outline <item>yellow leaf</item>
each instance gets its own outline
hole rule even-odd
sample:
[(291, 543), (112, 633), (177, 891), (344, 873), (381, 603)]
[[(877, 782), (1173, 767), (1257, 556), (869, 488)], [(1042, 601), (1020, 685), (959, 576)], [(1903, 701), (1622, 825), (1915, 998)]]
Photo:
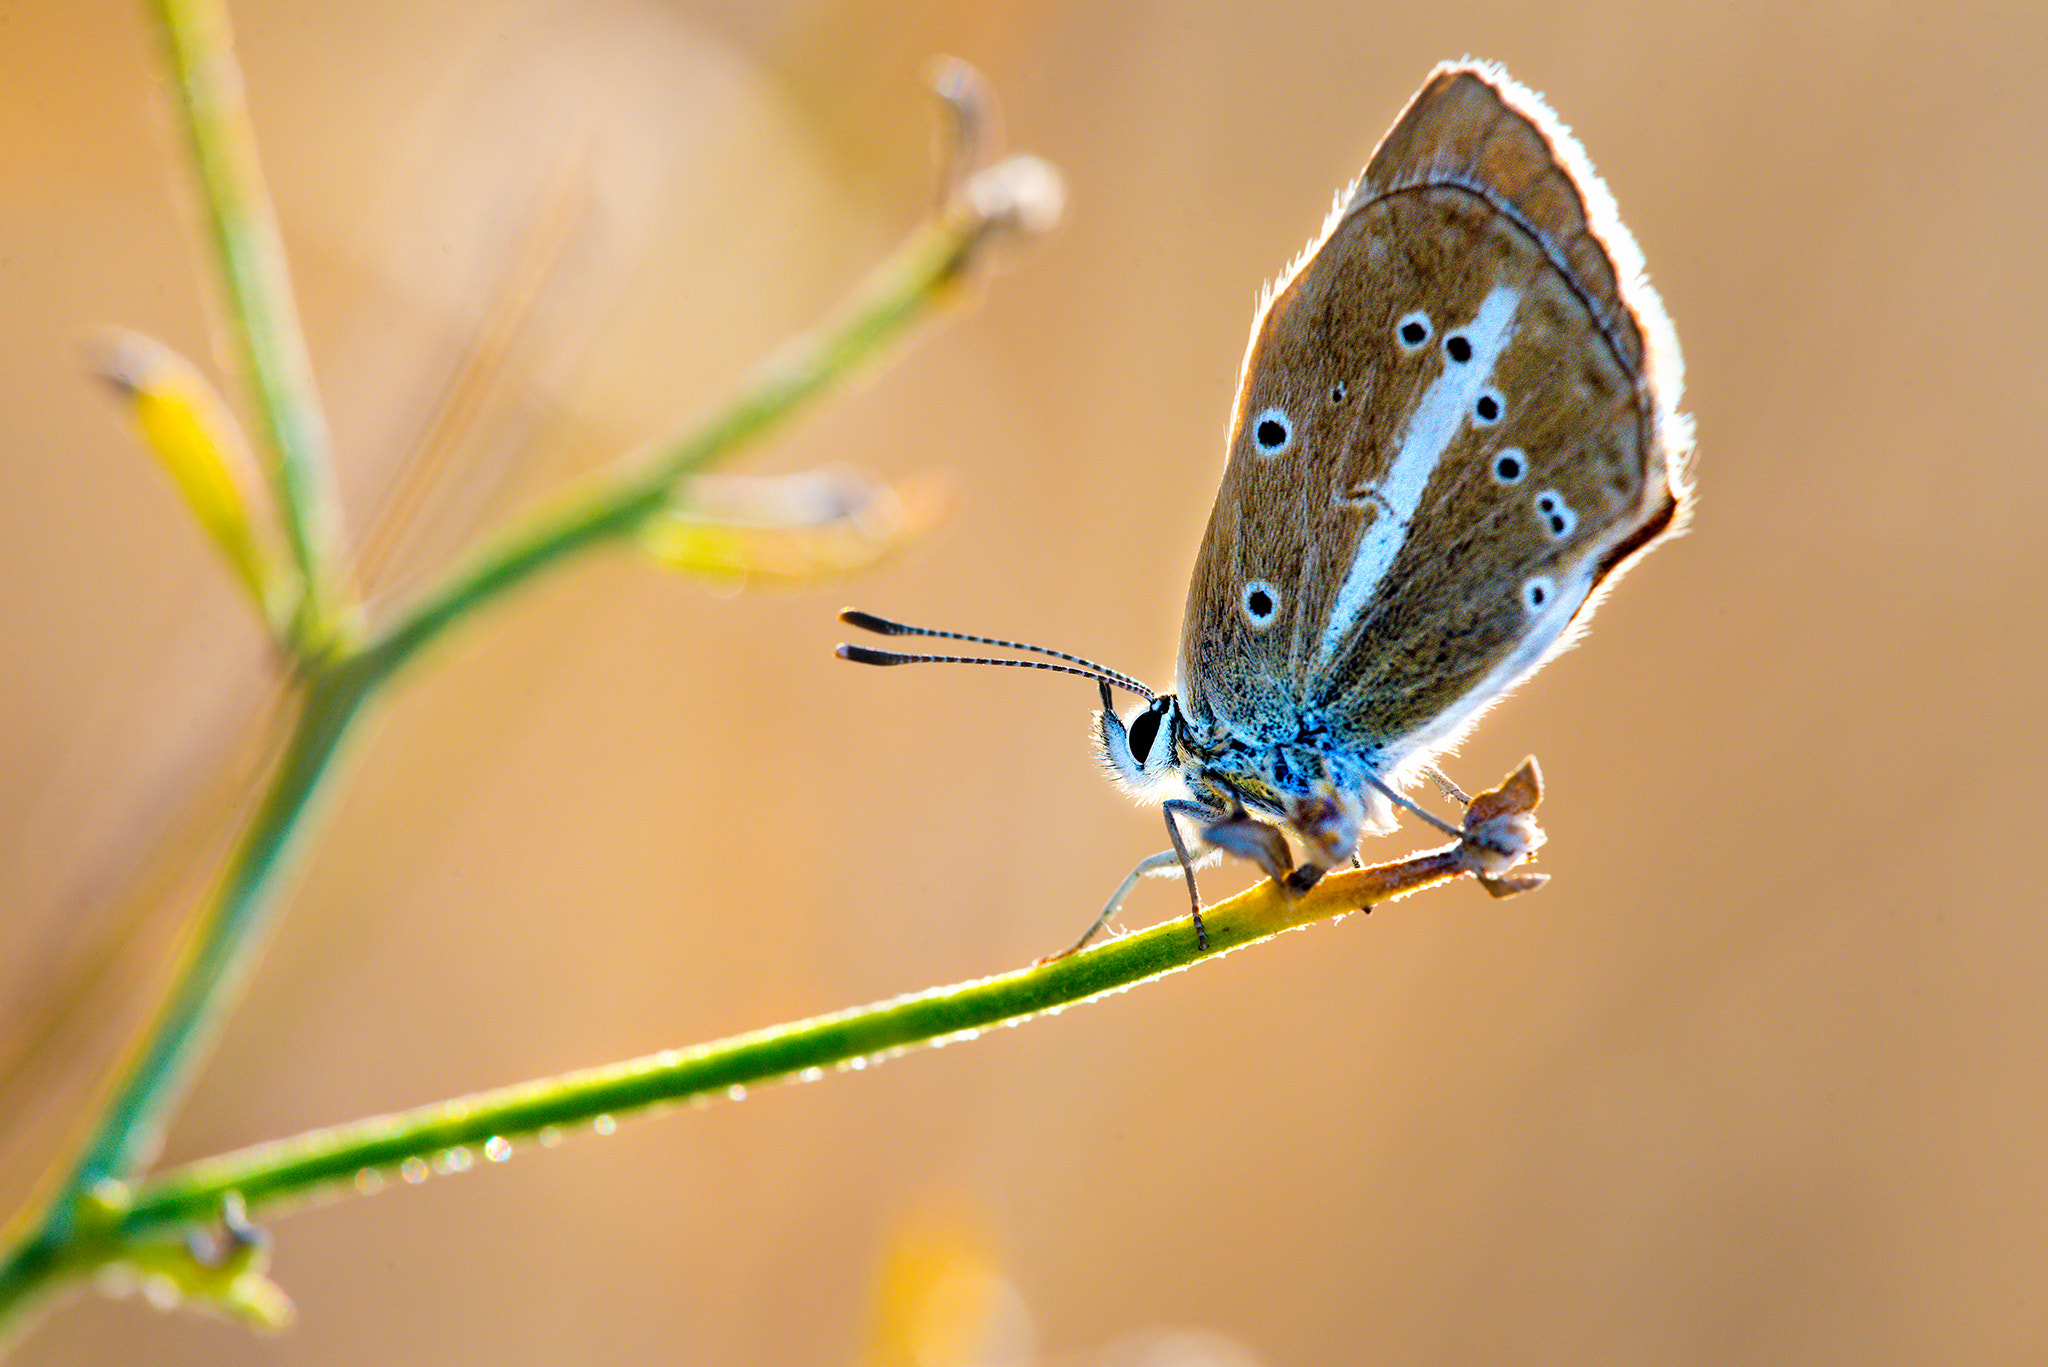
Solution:
[(808, 584), (864, 569), (886, 557), (933, 523), (944, 501), (938, 481), (927, 478), (892, 486), (845, 472), (820, 472), (776, 477), (707, 477), (692, 481), (678, 495), (679, 508), (653, 518), (642, 531), (642, 546), (656, 561), (676, 571), (727, 585), (752, 583), (786, 587)]
[(167, 347), (140, 334), (110, 330), (98, 346), (97, 368), (122, 400), (143, 439), (266, 619), (273, 622), (283, 596), (277, 564), (258, 538), (252, 513), (253, 464), (227, 407), (195, 367)]

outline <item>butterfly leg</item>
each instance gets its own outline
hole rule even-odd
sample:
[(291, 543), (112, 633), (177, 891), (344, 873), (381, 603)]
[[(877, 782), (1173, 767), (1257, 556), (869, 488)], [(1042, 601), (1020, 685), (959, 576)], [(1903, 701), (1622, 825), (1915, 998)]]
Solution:
[(1230, 854), (1257, 864), (1275, 881), (1286, 882), (1297, 872), (1292, 852), (1280, 831), (1274, 826), (1240, 811), (1228, 817), (1205, 826), (1202, 831), (1203, 839), (1208, 843)]
[(1311, 889), (1327, 869), (1313, 862), (1295, 863), (1291, 849), (1279, 828), (1241, 811), (1231, 817), (1203, 828), (1203, 836), (1207, 842), (1237, 856), (1258, 864), (1267, 874), (1288, 891), (1298, 893)]
[(1098, 934), (1119, 911), (1141, 877), (1174, 867), (1181, 860), (1177, 851), (1169, 849), (1144, 858), (1131, 870), (1105, 904), (1101, 913), (1072, 947), (1039, 961), (1045, 963), (1065, 958), (1080, 951)]
[(1190, 894), (1193, 919), (1199, 948), (1208, 949), (1206, 930), (1200, 915), (1201, 905), (1194, 874), (1197, 865), (1209, 863), (1216, 855), (1213, 850), (1194, 857), (1190, 855), (1175, 819), (1177, 815), (1208, 821), (1216, 820), (1217, 813), (1199, 804), (1182, 800), (1174, 800), (1163, 804), (1173, 848), (1147, 857), (1134, 867), (1107, 901), (1101, 913), (1074, 945), (1058, 954), (1039, 960), (1042, 965), (1072, 956), (1090, 943), (1119, 911), (1140, 878), (1179, 866), (1184, 872)]
[[(1174, 851), (1184, 873), (1190, 897), (1192, 922), (1197, 935), (1198, 949), (1208, 950), (1208, 939), (1201, 913), (1202, 904), (1194, 873), (1195, 863), (1190, 857), (1177, 818), (1184, 816), (1204, 823), (1204, 839), (1215, 829), (1219, 819), (1218, 813), (1196, 802), (1174, 799), (1162, 804)], [(1224, 843), (1221, 847), (1227, 851), (1232, 848)], [(1224, 825), (1234, 818), (1222, 818)]]
[[(1173, 848), (1147, 857), (1134, 867), (1107, 901), (1101, 913), (1071, 948), (1038, 961), (1045, 964), (1067, 957), (1085, 948), (1118, 912), (1141, 877), (1162, 872), (1177, 865), (1183, 871), (1189, 892), (1192, 918), (1199, 948), (1206, 951), (1208, 947), (1206, 928), (1201, 916), (1201, 902), (1194, 871), (1198, 864), (1205, 864), (1215, 857), (1213, 850), (1191, 857), (1176, 817), (1185, 817), (1212, 824), (1218, 820), (1218, 813), (1198, 803), (1173, 799), (1163, 804), (1166, 821)], [(1238, 852), (1234, 846), (1226, 844), (1220, 847), (1228, 852)], [(1204, 824), (1205, 836), (1212, 826)]]

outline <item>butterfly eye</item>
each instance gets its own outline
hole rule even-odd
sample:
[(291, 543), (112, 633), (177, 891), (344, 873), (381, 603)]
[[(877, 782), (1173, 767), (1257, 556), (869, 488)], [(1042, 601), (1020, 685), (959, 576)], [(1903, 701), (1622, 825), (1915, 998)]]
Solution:
[(1498, 390), (1489, 388), (1481, 392), (1474, 406), (1474, 420), (1478, 426), (1491, 426), (1499, 421), (1504, 410), (1504, 400)]
[(1255, 580), (1246, 584), (1241, 600), (1242, 609), (1249, 624), (1256, 630), (1270, 625), (1279, 612), (1279, 598), (1277, 590), (1264, 581)]
[(1253, 423), (1253, 438), (1255, 447), (1261, 455), (1278, 455), (1290, 445), (1293, 436), (1291, 420), (1283, 410), (1276, 407), (1266, 409), (1257, 416)]
[(1569, 535), (1576, 525), (1576, 516), (1562, 496), (1554, 491), (1547, 490), (1537, 494), (1534, 504), (1538, 517), (1544, 524), (1552, 539), (1560, 539)]
[(1445, 353), (1453, 363), (1462, 364), (1469, 362), (1473, 355), (1473, 348), (1469, 339), (1463, 333), (1454, 333), (1447, 338), (1444, 345)]
[(1329, 399), (1332, 404), (1342, 403), (1347, 399), (1349, 392), (1347, 383), (1341, 380), (1333, 384), (1329, 392)]
[(1537, 576), (1525, 581), (1522, 587), (1522, 596), (1525, 607), (1532, 613), (1542, 610), (1555, 596), (1554, 582), (1548, 576)]
[(1132, 756), (1140, 766), (1145, 765), (1158, 738), (1163, 718), (1163, 708), (1156, 703), (1143, 710), (1130, 724), (1128, 740)]
[(1495, 457), (1492, 468), (1494, 479), (1500, 484), (1516, 484), (1525, 477), (1527, 470), (1526, 457), (1521, 450), (1514, 448), (1501, 450)]
[(1396, 334), (1403, 351), (1412, 352), (1427, 344), (1433, 332), (1433, 328), (1427, 313), (1416, 311), (1403, 316), (1396, 325)]

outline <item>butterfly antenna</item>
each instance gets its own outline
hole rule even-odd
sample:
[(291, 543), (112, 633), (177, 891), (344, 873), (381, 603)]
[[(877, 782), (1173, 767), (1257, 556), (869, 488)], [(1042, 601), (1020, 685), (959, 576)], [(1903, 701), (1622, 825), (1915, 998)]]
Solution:
[(837, 647), (838, 657), (865, 664), (892, 665), (912, 663), (960, 663), (1032, 668), (1079, 675), (1105, 682), (1150, 701), (1156, 696), (1152, 689), (1127, 675), (1073, 654), (1031, 644), (950, 631), (918, 627), (885, 619), (860, 610), (848, 609), (839, 614), (842, 623), (885, 636), (917, 636), (960, 641), (1034, 653), (1068, 662), (1067, 666), (994, 658), (900, 653), (847, 645)]

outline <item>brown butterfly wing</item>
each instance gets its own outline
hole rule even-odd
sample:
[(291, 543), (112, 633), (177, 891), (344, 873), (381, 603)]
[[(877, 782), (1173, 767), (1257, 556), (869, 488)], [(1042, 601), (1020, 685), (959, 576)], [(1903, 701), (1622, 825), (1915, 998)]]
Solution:
[[(1439, 68), (1385, 138), (1357, 187), (1262, 311), (1244, 364), (1227, 467), (1192, 583), (1180, 659), (1183, 703), (1196, 730), (1266, 745), (1319, 734), (1327, 748), (1396, 764), (1448, 743), (1491, 702), (1555, 651), (1585, 619), (1599, 588), (1676, 521), (1685, 492), (1676, 467), (1689, 435), (1676, 411), (1678, 356), (1660, 305), (1640, 278), (1640, 257), (1580, 149), (1534, 97), (1493, 68), (1466, 64)], [(1400, 329), (1419, 316), (1429, 335), (1412, 346)]]

